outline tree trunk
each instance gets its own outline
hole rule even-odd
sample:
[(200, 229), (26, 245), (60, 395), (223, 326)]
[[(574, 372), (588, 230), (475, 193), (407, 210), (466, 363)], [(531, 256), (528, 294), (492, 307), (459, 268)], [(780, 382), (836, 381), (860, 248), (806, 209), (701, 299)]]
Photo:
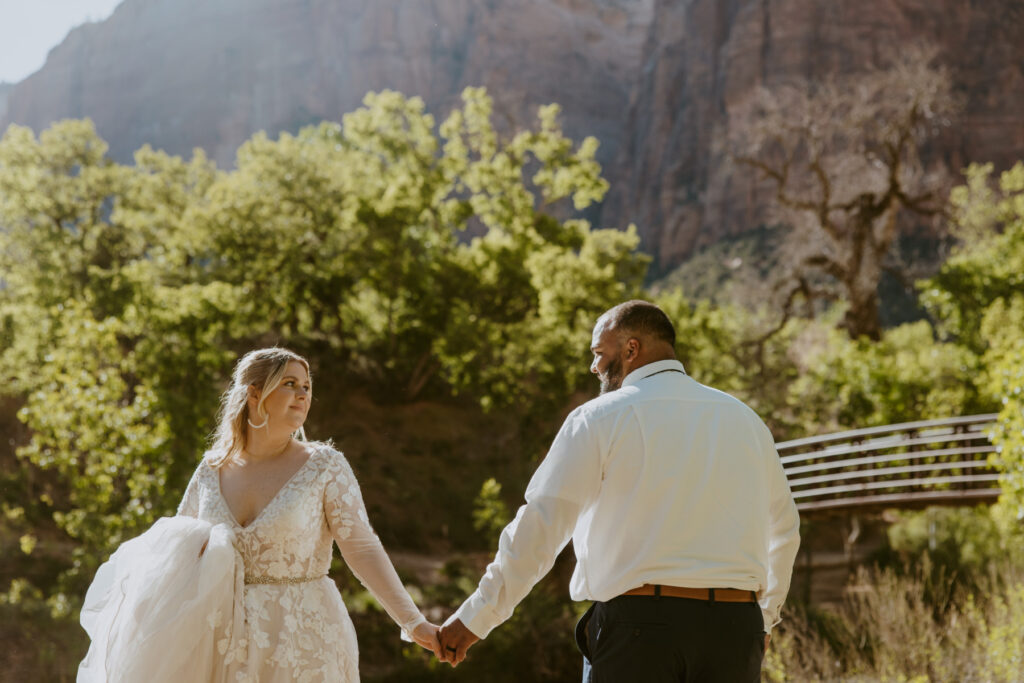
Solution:
[(871, 292), (848, 290), (848, 306), (840, 327), (846, 330), (851, 339), (856, 339), (864, 335), (875, 342), (881, 339), (881, 330), (877, 289)]

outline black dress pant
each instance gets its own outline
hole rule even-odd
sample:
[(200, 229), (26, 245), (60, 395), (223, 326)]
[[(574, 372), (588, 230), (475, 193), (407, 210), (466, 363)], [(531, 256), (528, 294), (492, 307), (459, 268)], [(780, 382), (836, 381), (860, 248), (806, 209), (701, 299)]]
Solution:
[(606, 602), (595, 602), (576, 627), (576, 641), (584, 657), (583, 683), (647, 683), (718, 682), (739, 683), (759, 681), (764, 649), (763, 619), (757, 603), (730, 603), (661, 596), (621, 596)]

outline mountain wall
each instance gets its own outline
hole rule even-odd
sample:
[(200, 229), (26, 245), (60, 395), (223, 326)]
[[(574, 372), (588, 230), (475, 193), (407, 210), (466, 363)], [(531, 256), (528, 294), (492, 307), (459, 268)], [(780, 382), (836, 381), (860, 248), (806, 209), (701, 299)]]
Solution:
[(107, 20), (79, 27), (51, 52), (44, 67), (9, 91), (5, 108), (0, 90), (0, 131), (9, 123), (24, 123), (38, 130), (64, 117), (91, 117), (117, 159), (124, 161), (143, 143), (185, 156), (200, 146), (222, 166), (231, 166), (237, 146), (257, 130), (273, 134), (325, 119), (337, 119), (358, 106), (366, 91), (390, 88), (422, 97), (440, 121), (467, 85), (485, 85), (494, 97), (498, 125), (507, 130), (530, 124), (540, 104), (560, 102), (566, 132), (576, 138), (595, 134), (601, 141), (599, 156), (613, 188), (601, 210), (591, 216), (607, 227), (635, 222), (659, 270), (666, 270), (703, 246), (762, 223), (767, 197), (750, 178), (728, 165), (729, 111), (761, 85), (833, 77), (875, 65), (885, 48), (923, 40), (935, 43), (967, 104), (964, 117), (937, 142), (935, 153), (955, 173), (972, 159), (1005, 166), (1024, 156), (1024, 26), (1022, 0), (863, 0), (855, 4), (817, 0), (220, 0), (125, 0)]
[(9, 94), (13, 90), (14, 84), (5, 82), (0, 82), (0, 120), (3, 120), (5, 116), (7, 108), (7, 102)]
[(728, 163), (729, 112), (753, 94), (755, 87), (833, 78), (873, 67), (887, 51), (923, 41), (939, 48), (938, 60), (950, 69), (955, 92), (964, 99), (963, 116), (937, 138), (929, 155), (942, 161), (955, 177), (970, 161), (992, 161), (1003, 168), (1024, 157), (1024, 40), (1024, 1), (994, 0), (984, 3), (959, 0), (865, 0), (856, 3), (804, 0), (657, 0), (641, 73), (632, 102), (627, 139), (620, 147), (618, 191), (606, 209), (610, 215), (629, 214), (642, 227), (647, 249), (656, 254), (662, 268), (678, 263), (698, 247), (750, 229), (762, 220), (768, 197), (763, 187)]
[(82, 26), (51, 52), (44, 68), (17, 85), (4, 123), (19, 122), (39, 128), (63, 117), (91, 117), (116, 158), (126, 159), (144, 142), (180, 154), (201, 146), (222, 165), (231, 165), (237, 146), (258, 129), (274, 133), (326, 119), (336, 119), (359, 106), (366, 91), (390, 88), (422, 97), (440, 121), (466, 85), (486, 84), (495, 98), (496, 117), (507, 127), (531, 123), (539, 105), (554, 101), (564, 104), (566, 126), (575, 132), (601, 136), (604, 159), (614, 158), (625, 122), (631, 90), (626, 86), (637, 67), (651, 17), (652, 0), (622, 0), (615, 2), (386, 0), (125, 0), (106, 21)]

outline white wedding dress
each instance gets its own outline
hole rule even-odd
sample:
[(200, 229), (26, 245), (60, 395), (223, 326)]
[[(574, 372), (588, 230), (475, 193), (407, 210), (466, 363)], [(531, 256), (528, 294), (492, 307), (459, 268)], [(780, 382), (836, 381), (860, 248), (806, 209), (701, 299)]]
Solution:
[(356, 479), (343, 455), (326, 444), (310, 444), (311, 456), (246, 528), (238, 525), (220, 491), (219, 472), (202, 462), (193, 476), (175, 518), (161, 519), (143, 535), (122, 545), (98, 571), (83, 606), (81, 622), (93, 641), (79, 670), (78, 683), (125, 681), (219, 683), (353, 683), (358, 681), (358, 648), (354, 629), (335, 583), (327, 577), (334, 541), (348, 566), (407, 634), (425, 620), (408, 595), (370, 525)]

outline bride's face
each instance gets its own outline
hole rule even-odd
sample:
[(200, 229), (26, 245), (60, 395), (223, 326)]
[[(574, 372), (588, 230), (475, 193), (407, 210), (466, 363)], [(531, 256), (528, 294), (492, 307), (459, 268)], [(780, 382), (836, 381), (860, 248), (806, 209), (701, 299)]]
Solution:
[(305, 422), (311, 402), (312, 388), (308, 373), (304, 365), (296, 361), (290, 361), (286, 368), (284, 376), (279, 384), (267, 397), (263, 405), (269, 417), (269, 425), (272, 429), (286, 426), (289, 432), (298, 430)]

